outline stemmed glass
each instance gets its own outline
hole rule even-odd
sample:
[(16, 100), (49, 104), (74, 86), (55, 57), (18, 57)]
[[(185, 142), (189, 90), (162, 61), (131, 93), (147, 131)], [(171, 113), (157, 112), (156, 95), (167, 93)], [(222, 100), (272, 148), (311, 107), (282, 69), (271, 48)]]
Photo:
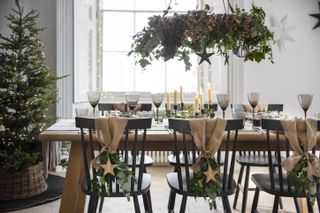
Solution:
[(126, 102), (129, 108), (132, 112), (132, 116), (134, 114), (134, 110), (137, 105), (137, 104), (139, 100), (139, 93), (127, 93), (126, 96)]
[(313, 95), (311, 94), (298, 94), (298, 100), (301, 107), (304, 111), (304, 113), (305, 119), (307, 116), (307, 111), (311, 105), (313, 97)]
[(157, 123), (159, 123), (159, 108), (163, 101), (164, 95), (165, 94), (159, 93), (155, 93), (157, 94), (152, 94), (152, 100), (154, 104), (156, 107), (156, 113), (157, 119)]
[(253, 109), (252, 120), (253, 118), (252, 123), (253, 125), (254, 123), (255, 107), (258, 105), (259, 99), (260, 94), (257, 92), (249, 92), (248, 95), (248, 100), (250, 104)]
[(229, 98), (228, 94), (217, 94), (217, 100), (219, 105), (223, 112), (223, 118), (225, 118), (225, 111), (227, 108), (229, 104)]
[(95, 108), (99, 102), (101, 94), (99, 91), (88, 91), (87, 94), (90, 105), (93, 107), (93, 116), (95, 116)]

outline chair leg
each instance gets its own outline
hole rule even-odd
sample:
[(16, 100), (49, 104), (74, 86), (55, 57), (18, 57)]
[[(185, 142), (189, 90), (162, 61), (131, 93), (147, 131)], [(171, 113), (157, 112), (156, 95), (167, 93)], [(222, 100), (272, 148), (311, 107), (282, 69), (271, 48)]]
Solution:
[(274, 198), (274, 202), (273, 209), (272, 213), (278, 213), (279, 200), (279, 196), (275, 196)]
[(307, 198), (307, 202), (308, 210), (309, 213), (313, 213), (314, 212), (313, 209), (312, 202), (311, 204), (310, 198)]
[(260, 190), (258, 187), (256, 187), (253, 201), (251, 212), (254, 213), (257, 211), (257, 207), (259, 198)]
[(180, 213), (185, 213), (187, 200), (187, 196), (183, 196), (182, 199), (180, 209)]
[(101, 197), (100, 202), (99, 208), (99, 212), (102, 212), (102, 210), (104, 202), (104, 197)]
[(138, 198), (136, 195), (132, 197), (134, 198), (133, 199), (134, 205), (135, 213), (140, 213), (141, 212), (140, 209)]
[(87, 212), (90, 213), (92, 212), (93, 200), (93, 196), (90, 196), (89, 201)]
[(149, 212), (152, 213), (153, 212), (152, 207), (152, 203), (150, 189), (147, 193), (147, 195), (149, 203)]
[(283, 209), (283, 205), (281, 197), (279, 199), (279, 205), (280, 209)]
[(292, 198), (294, 199), (294, 202), (296, 210), (297, 213), (300, 213), (300, 210), (298, 201), (296, 197)]
[(320, 197), (318, 195), (317, 200), (318, 210), (320, 213)]
[(214, 199), (213, 204), (213, 206), (216, 211), (217, 208), (216, 201)]
[(145, 211), (148, 212), (149, 208), (149, 203), (148, 199), (147, 194), (143, 194), (142, 196), (143, 198), (143, 202)]
[(232, 211), (231, 212), (231, 208), (228, 198), (228, 196), (222, 196), (222, 199), (224, 211), (226, 213), (231, 213)]
[(94, 202), (93, 208), (93, 212), (96, 213), (98, 205), (99, 199), (99, 197), (95, 197)]
[(242, 208), (241, 211), (243, 213), (245, 213), (246, 209), (247, 199), (248, 194), (249, 182), (250, 170), (250, 166), (247, 166), (246, 171), (245, 180), (243, 192)]
[(237, 183), (237, 187), (234, 199), (233, 205), (233, 209), (236, 209), (238, 198), (241, 184), (242, 180), (243, 173), (244, 169), (244, 166), (242, 165), (241, 164), (240, 171)]
[(168, 204), (168, 208), (169, 212), (174, 210), (175, 201), (176, 193), (174, 193), (171, 189), (170, 192)]

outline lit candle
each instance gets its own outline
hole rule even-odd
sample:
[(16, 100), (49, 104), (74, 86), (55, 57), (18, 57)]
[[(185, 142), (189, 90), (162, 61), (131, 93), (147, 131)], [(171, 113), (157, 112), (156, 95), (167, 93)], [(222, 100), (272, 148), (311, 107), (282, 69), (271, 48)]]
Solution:
[(174, 105), (177, 105), (177, 89), (174, 89)]
[(198, 97), (196, 94), (195, 99), (194, 110), (196, 114), (198, 111), (199, 105), (198, 101)]
[(199, 102), (200, 106), (200, 108), (199, 106), (200, 110), (203, 108), (203, 92), (201, 87), (200, 91), (199, 100), (200, 104)]
[(166, 94), (167, 102), (167, 111), (170, 111), (171, 107), (170, 106), (170, 94), (167, 90)]
[(212, 91), (210, 83), (208, 85), (208, 104), (211, 105), (212, 103)]
[(183, 103), (184, 102), (183, 99), (183, 88), (181, 84), (180, 89), (180, 102)]

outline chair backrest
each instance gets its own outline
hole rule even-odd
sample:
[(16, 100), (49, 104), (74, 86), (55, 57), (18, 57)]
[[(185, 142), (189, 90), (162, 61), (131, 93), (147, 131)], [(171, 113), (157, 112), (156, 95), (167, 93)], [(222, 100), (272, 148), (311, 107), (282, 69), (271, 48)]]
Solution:
[[(211, 104), (210, 107), (212, 110), (217, 111), (218, 107), (218, 104)], [(208, 109), (209, 104), (208, 106), (208, 104), (204, 104), (204, 109)]]
[[(291, 147), (287, 138), (284, 134), (284, 130), (280, 120), (268, 119), (262, 119), (262, 128), (266, 130), (267, 147), (269, 167), (270, 183), (272, 188), (274, 189), (276, 185), (275, 183), (279, 184), (279, 190), (282, 191), (288, 189), (290, 192), (292, 184), (288, 181), (284, 181), (284, 178), (286, 178), (286, 174), (282, 167), (282, 162), (290, 156)], [(317, 127), (318, 131), (320, 131), (320, 123), (318, 120)], [(315, 146), (312, 151), (315, 155)], [(276, 162), (273, 161), (275, 157)]]
[(282, 112), (283, 110), (283, 104), (268, 104), (268, 108), (267, 111), (275, 111)]
[(152, 109), (152, 103), (142, 103), (140, 109), (140, 111), (151, 111)]
[(114, 110), (113, 105), (112, 103), (98, 103), (98, 110), (101, 111), (102, 115), (103, 116), (104, 116), (104, 112), (107, 111)]
[[(152, 118), (140, 118), (138, 119), (128, 119), (128, 123), (124, 131), (123, 144), (120, 144), (121, 150), (125, 160), (124, 160), (128, 165), (128, 157), (131, 150), (132, 156), (132, 166), (130, 166), (132, 173), (133, 177), (136, 177), (137, 182), (138, 190), (141, 189), (142, 179), (143, 174), (144, 170), (144, 164), (145, 148), (147, 129), (151, 127)], [(90, 162), (94, 159), (94, 145), (93, 136), (95, 129), (95, 122), (94, 118), (90, 118), (76, 117), (76, 127), (80, 128), (81, 134), (82, 147), (83, 155), (83, 160), (87, 185), (89, 190), (92, 190), (91, 180), (96, 176), (96, 170), (90, 166)], [(114, 193), (122, 195), (119, 185), (115, 183), (116, 187), (110, 187), (110, 193)], [(131, 181), (131, 189), (132, 191), (135, 185), (135, 181)], [(137, 159), (138, 157), (137, 152), (141, 153), (139, 156), (140, 160), (138, 163)], [(112, 185), (111, 181), (109, 184)]]
[[(175, 171), (177, 172), (179, 185), (179, 190), (183, 190), (183, 177), (185, 177), (186, 183), (187, 191), (189, 191), (189, 184), (191, 173), (190, 169), (190, 165), (188, 159), (192, 159), (192, 165), (196, 162), (197, 149), (192, 136), (188, 120), (176, 119), (169, 119), (169, 128), (173, 130), (174, 134), (173, 135), (174, 149), (176, 160)], [(223, 161), (223, 170), (220, 171), (223, 173), (222, 182), (222, 191), (226, 191), (231, 186), (233, 178), (235, 158), (235, 154), (237, 142), (238, 130), (243, 128), (243, 120), (242, 119), (232, 120), (228, 120), (226, 128), (226, 139), (221, 145), (218, 151), (217, 156), (217, 162), (219, 166), (222, 165), (221, 158), (222, 149), (224, 154)], [(180, 164), (180, 155), (182, 152), (184, 159), (184, 164)], [(231, 131), (235, 133), (231, 135)], [(229, 154), (231, 153), (231, 159)], [(232, 142), (230, 142), (232, 137)]]

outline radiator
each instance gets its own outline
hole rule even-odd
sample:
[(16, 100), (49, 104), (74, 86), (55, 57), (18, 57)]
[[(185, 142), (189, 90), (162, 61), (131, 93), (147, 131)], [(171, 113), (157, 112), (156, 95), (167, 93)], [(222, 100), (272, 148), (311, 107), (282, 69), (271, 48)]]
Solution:
[(168, 163), (168, 156), (173, 152), (171, 151), (146, 151), (146, 154), (150, 156), (153, 160), (155, 164), (159, 164)]

